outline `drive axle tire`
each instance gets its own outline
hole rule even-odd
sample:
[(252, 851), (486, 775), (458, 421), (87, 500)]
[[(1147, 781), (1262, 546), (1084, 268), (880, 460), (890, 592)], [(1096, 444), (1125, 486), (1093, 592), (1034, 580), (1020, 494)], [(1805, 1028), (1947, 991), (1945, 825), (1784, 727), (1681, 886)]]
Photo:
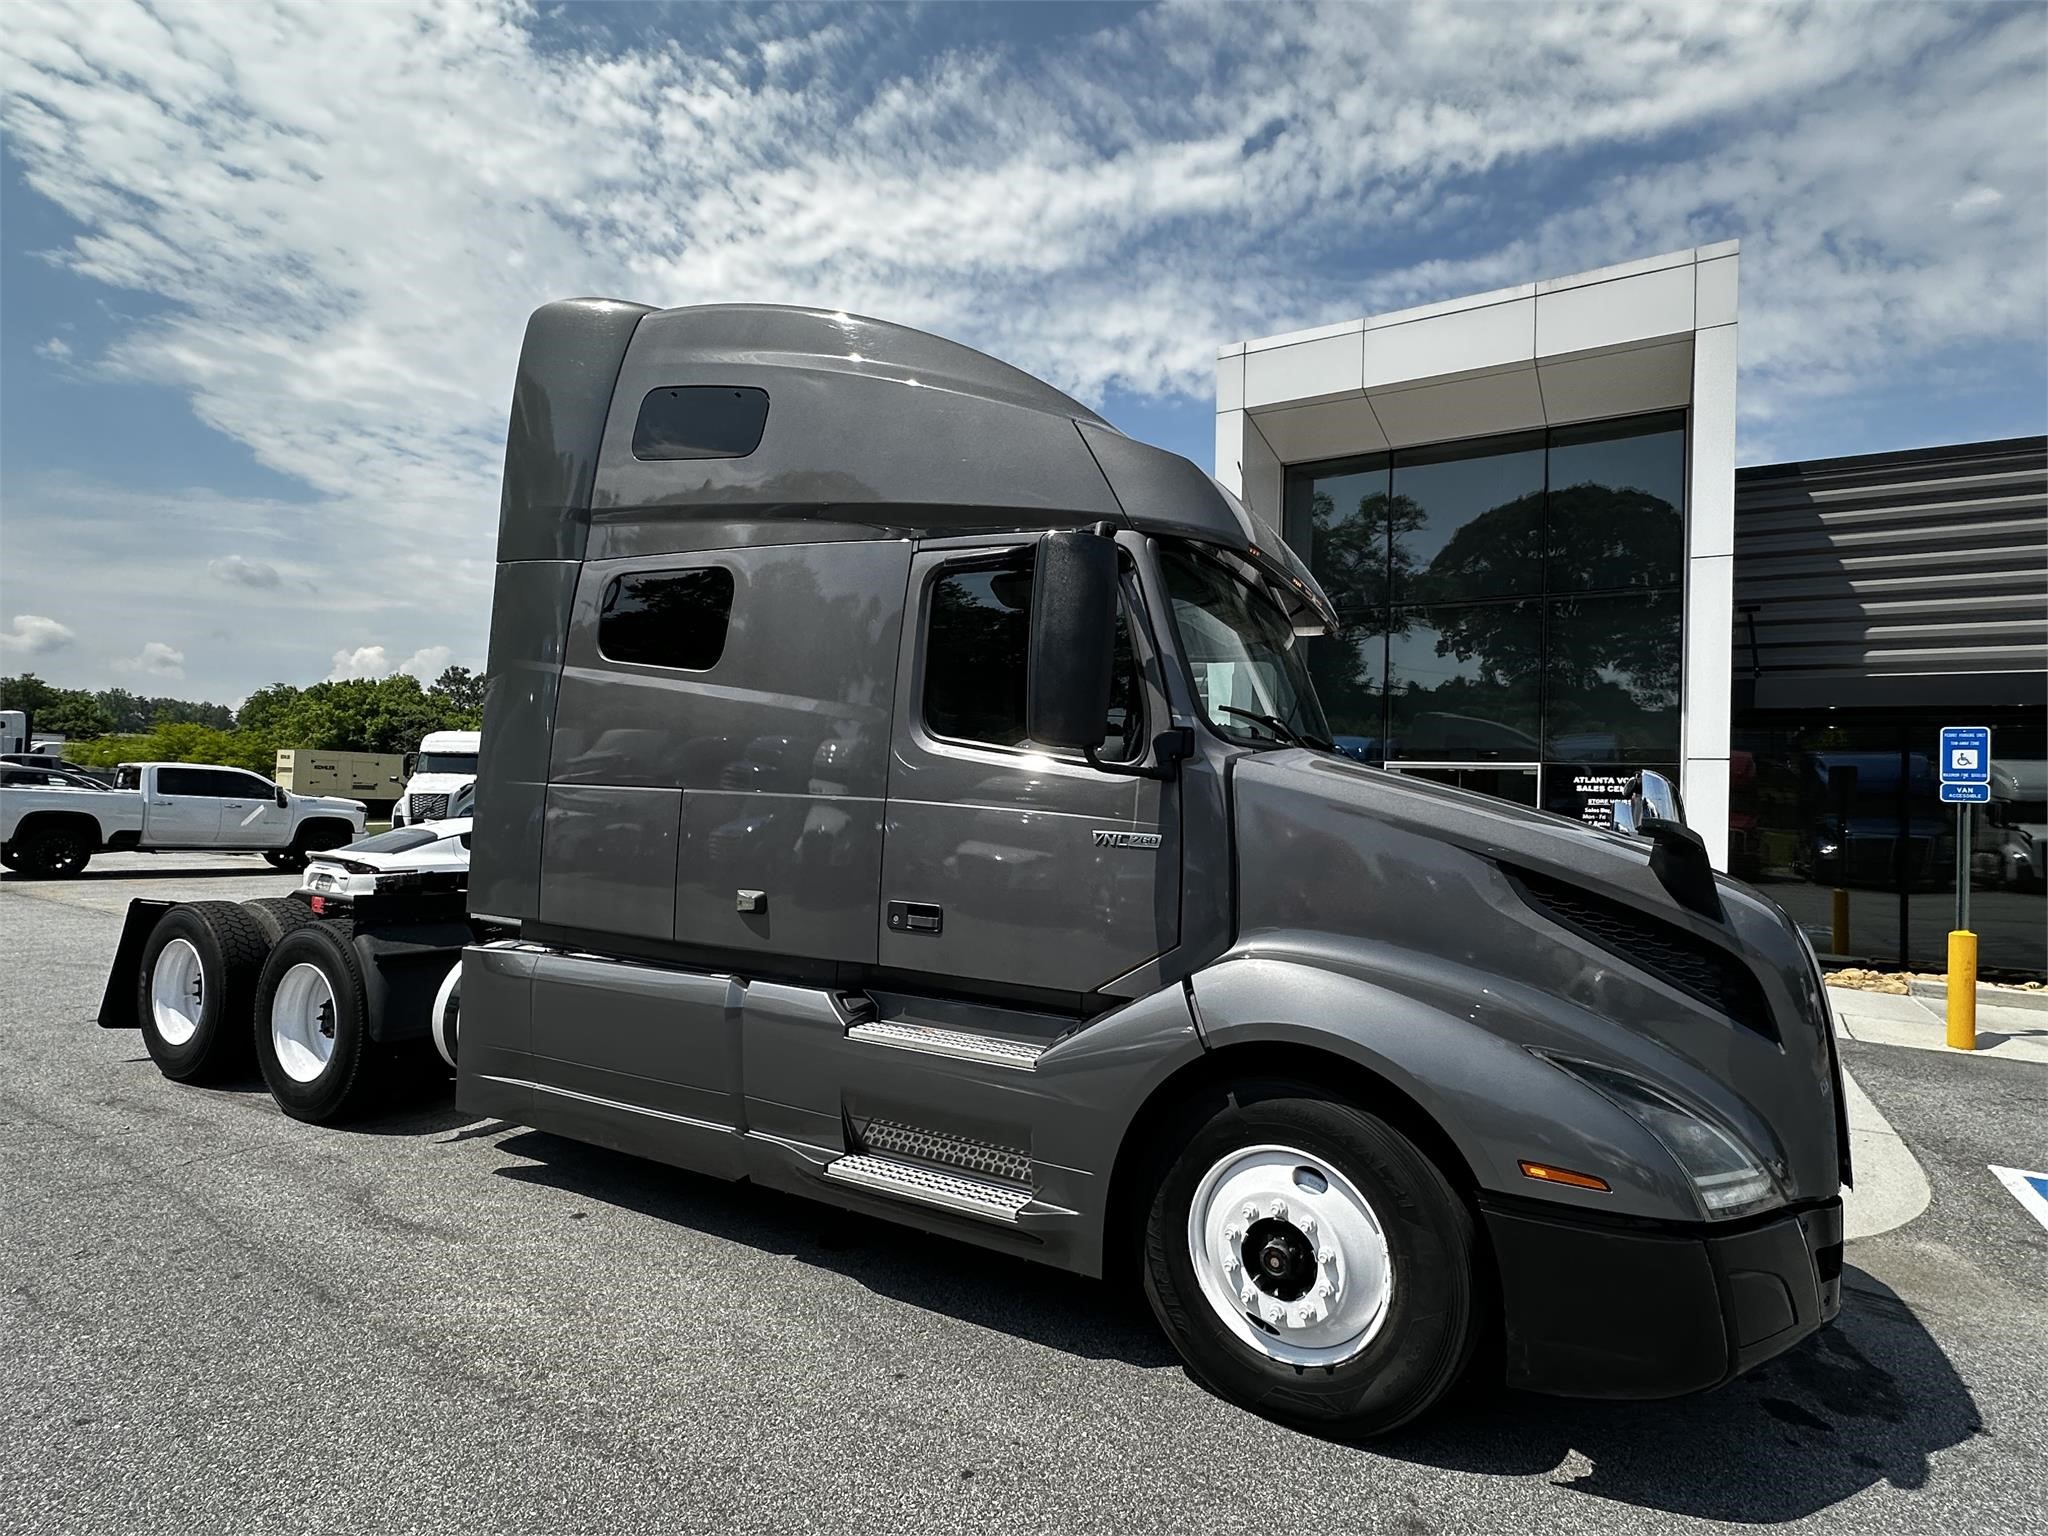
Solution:
[(1389, 1432), (1426, 1411), (1457, 1382), (1477, 1340), (1473, 1221), (1468, 1208), (1434, 1163), (1391, 1124), (1300, 1082), (1239, 1082), (1190, 1112), (1185, 1143), (1156, 1188), (1143, 1236), (1144, 1284), (1154, 1313), (1193, 1374), (1214, 1392), (1269, 1417), (1320, 1433), (1360, 1438)]
[(256, 989), (254, 1042), (258, 1065), (275, 1101), (289, 1117), (328, 1125), (364, 1114), (380, 1095), (377, 1067), (383, 1056), (370, 1037), (365, 980), (352, 942), (353, 924), (345, 918), (311, 923), (286, 933), (271, 952)]
[(145, 945), (139, 969), (136, 1016), (149, 1053), (165, 1077), (182, 1082), (212, 1081), (247, 1069), (252, 998), (269, 944), (260, 925), (237, 903), (216, 901), (178, 905), (164, 914)]
[(264, 932), (268, 945), (273, 947), (288, 933), (320, 919), (305, 902), (288, 898), (262, 898), (246, 900), (240, 904)]

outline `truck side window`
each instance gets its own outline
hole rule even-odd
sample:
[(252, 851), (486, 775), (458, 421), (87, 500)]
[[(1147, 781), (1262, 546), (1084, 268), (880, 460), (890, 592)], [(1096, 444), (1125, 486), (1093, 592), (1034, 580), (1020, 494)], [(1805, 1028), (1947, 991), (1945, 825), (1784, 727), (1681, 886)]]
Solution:
[[(945, 569), (933, 583), (928, 615), (923, 708), (927, 730), (937, 737), (1025, 751), (1033, 746), (1025, 732), (1025, 702), (1032, 578), (1030, 566), (1007, 565)], [(1119, 613), (1114, 656), (1111, 703), (1105, 723), (1104, 761), (1128, 761), (1136, 756), (1144, 725), (1142, 686), (1126, 614)]]
[(734, 575), (725, 567), (711, 566), (688, 570), (635, 573), (616, 577), (605, 590), (598, 624), (598, 648), (607, 660), (695, 671), (708, 670), (716, 664), (724, 649), (734, 591)]
[(213, 783), (213, 775), (201, 768), (166, 767), (158, 769), (156, 779), (156, 789), (158, 793), (169, 796), (217, 797), (220, 793)]
[(652, 390), (643, 398), (633, 436), (633, 455), (643, 461), (746, 457), (760, 444), (769, 408), (769, 396), (761, 389), (714, 386), (673, 386)]

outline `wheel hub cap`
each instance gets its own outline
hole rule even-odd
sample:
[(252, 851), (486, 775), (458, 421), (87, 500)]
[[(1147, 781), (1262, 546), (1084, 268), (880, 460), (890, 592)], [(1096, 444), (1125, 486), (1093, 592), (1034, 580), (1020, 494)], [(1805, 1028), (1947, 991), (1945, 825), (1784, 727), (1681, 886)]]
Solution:
[(176, 937), (165, 944), (157, 957), (151, 975), (150, 1010), (155, 1030), (168, 1045), (181, 1046), (193, 1039), (204, 1013), (204, 967), (192, 943)]
[(1199, 1183), (1189, 1212), (1189, 1251), (1203, 1296), (1232, 1333), (1262, 1355), (1296, 1365), (1335, 1365), (1365, 1349), (1384, 1321), (1393, 1286), (1391, 1259), (1378, 1217), (1358, 1189), (1327, 1160), (1284, 1146), (1258, 1146), (1219, 1159)]
[(280, 980), (272, 1001), (270, 1025), (272, 1046), (279, 1067), (295, 1082), (310, 1083), (322, 1076), (332, 1058), (336, 1042), (336, 1000), (325, 975), (311, 963), (294, 964)]

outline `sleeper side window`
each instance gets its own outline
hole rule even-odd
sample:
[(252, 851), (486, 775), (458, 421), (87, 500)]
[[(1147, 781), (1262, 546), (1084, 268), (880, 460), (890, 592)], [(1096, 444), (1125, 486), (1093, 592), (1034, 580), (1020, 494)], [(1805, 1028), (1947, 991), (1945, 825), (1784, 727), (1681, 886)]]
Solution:
[[(923, 711), (927, 730), (941, 738), (1018, 750), (1034, 750), (1024, 727), (1032, 573), (1030, 564), (1003, 564), (944, 569), (933, 582), (927, 622)], [(1118, 613), (1110, 705), (1100, 754), (1105, 761), (1129, 761), (1137, 755), (1144, 725), (1142, 682), (1126, 613)]]
[(644, 396), (636, 422), (632, 445), (635, 457), (642, 460), (685, 460), (747, 457), (760, 445), (770, 404), (767, 394), (760, 389), (710, 386), (673, 386), (655, 389)]
[(605, 591), (598, 622), (598, 648), (611, 661), (702, 672), (715, 666), (724, 651), (734, 593), (734, 575), (725, 567), (713, 566), (686, 570), (631, 573), (614, 578)]

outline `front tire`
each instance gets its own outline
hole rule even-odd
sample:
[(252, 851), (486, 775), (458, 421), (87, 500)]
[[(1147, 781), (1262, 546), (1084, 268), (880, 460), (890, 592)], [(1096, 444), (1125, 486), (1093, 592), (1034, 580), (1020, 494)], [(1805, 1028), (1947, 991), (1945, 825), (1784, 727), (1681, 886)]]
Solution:
[(144, 948), (139, 969), (137, 1018), (148, 1052), (166, 1078), (181, 1082), (214, 1081), (247, 1069), (251, 1002), (269, 944), (260, 927), (237, 903), (216, 901), (180, 905), (163, 914)]
[(1158, 1320), (1195, 1376), (1218, 1394), (1274, 1419), (1325, 1434), (1363, 1437), (1387, 1433), (1428, 1410), (1459, 1380), (1476, 1342), (1474, 1232), (1470, 1211), (1433, 1162), (1400, 1132), (1366, 1110), (1299, 1083), (1247, 1081), (1190, 1110), (1188, 1140), (1156, 1188), (1144, 1236), (1144, 1286)]
[(370, 1037), (365, 980), (352, 942), (353, 923), (339, 919), (309, 924), (286, 934), (272, 951), (256, 989), (254, 1038), (258, 1065), (274, 1099), (287, 1116), (312, 1123), (330, 1124), (362, 1114), (376, 1098), (375, 1051)]

